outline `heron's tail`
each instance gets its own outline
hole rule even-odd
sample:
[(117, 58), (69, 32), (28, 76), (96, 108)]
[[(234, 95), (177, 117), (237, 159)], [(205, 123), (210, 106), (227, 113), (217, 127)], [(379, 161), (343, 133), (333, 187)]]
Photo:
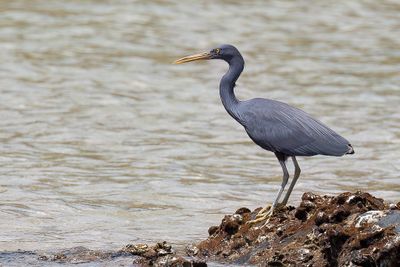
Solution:
[(345, 154), (354, 154), (355, 152), (351, 144), (348, 144), (348, 152)]

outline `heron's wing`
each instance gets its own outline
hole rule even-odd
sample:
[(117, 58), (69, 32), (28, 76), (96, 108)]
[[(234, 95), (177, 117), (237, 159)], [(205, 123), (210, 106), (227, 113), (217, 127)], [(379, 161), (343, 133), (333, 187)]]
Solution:
[(290, 106), (284, 103), (276, 101), (263, 99), (253, 99), (251, 104), (247, 103), (242, 110), (243, 119), (245, 128), (251, 138), (258, 144), (266, 149), (276, 152), (280, 152), (289, 155), (310, 156), (320, 154), (327, 155), (340, 156), (346, 154), (349, 150), (348, 141), (320, 122), (301, 110)]

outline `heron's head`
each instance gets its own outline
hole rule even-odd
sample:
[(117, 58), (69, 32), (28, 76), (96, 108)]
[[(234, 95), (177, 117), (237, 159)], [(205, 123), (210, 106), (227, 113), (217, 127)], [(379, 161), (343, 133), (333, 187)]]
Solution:
[(218, 47), (213, 49), (208, 52), (200, 53), (184, 57), (174, 61), (174, 64), (180, 64), (193, 61), (199, 60), (220, 59), (227, 61), (228, 63), (234, 58), (239, 56), (241, 59), (241, 56), (239, 52), (234, 46), (230, 45), (222, 45)]

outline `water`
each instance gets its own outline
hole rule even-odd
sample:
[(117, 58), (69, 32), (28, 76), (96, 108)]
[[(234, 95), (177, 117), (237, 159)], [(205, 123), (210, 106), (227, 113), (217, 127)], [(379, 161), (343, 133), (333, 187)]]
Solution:
[(301, 108), (314, 115), (351, 141), (356, 151), (355, 155), (340, 158), (318, 157), (298, 159), (303, 172), (291, 198), (292, 204), (296, 204), (304, 191), (332, 194), (344, 191), (365, 190), (390, 201), (399, 201), (400, 130), (400, 1), (213, 1), (88, 1), (1, 1), (0, 6), (0, 91), (0, 224), (2, 228), (0, 247), (1, 251), (62, 249), (81, 245), (94, 249), (116, 249), (130, 242), (151, 242), (167, 240), (178, 246), (205, 238), (208, 226), (218, 224), (223, 215), (243, 206), (253, 208), (272, 202), (281, 181), (281, 169), (273, 154), (262, 150), (252, 143), (243, 130), (225, 111), (220, 102), (218, 91), (219, 80), (227, 68), (225, 63), (216, 61), (172, 66), (172, 61), (182, 56), (207, 50), (223, 43), (234, 43), (242, 52), (247, 64), (236, 90), (239, 98), (266, 97), (280, 100)]

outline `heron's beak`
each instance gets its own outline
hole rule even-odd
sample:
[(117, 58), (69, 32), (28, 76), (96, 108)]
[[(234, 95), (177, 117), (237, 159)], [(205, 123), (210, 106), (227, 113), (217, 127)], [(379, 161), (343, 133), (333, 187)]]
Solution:
[(205, 53), (201, 53), (188, 56), (181, 58), (173, 62), (175, 64), (180, 64), (193, 61), (200, 60), (204, 60), (211, 59), (211, 57), (210, 53), (206, 52)]

